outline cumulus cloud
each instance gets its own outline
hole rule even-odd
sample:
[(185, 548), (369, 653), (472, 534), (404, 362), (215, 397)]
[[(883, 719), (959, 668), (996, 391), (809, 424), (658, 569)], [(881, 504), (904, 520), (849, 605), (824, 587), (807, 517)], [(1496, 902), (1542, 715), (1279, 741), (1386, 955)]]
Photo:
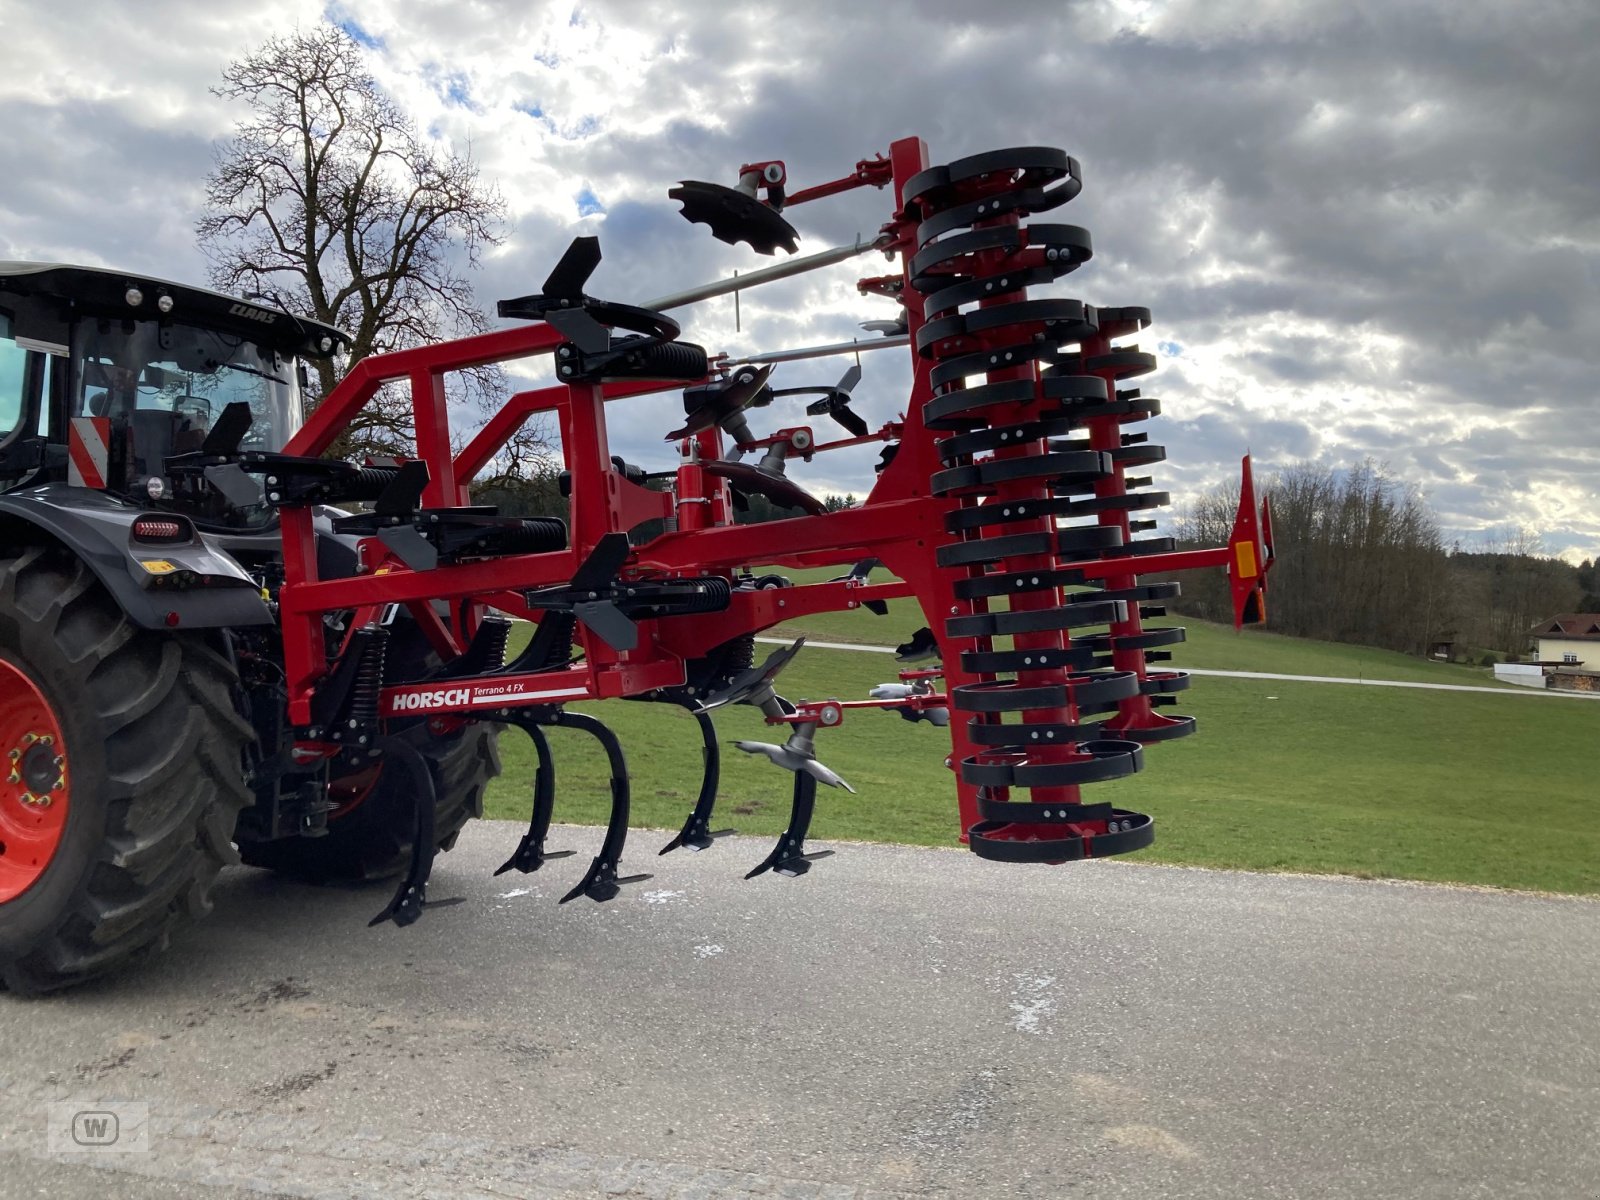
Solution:
[[(1168, 414), (1150, 432), (1170, 450), (1157, 479), (1180, 495), (1230, 474), (1246, 444), (1265, 468), (1307, 456), (1347, 463), (1374, 456), (1425, 488), (1453, 537), (1522, 524), (1544, 531), (1549, 548), (1600, 554), (1600, 423), (1593, 419), (1600, 337), (1600, 272), (1600, 8), (1557, 0), (1521, 4), (1191, 0), (973, 5), (944, 2), (757, 4), (578, 2), (459, 5), (390, 0), (235, 5), (182, 0), (35, 5), (9, 0), (0, 84), (10, 121), (0, 153), (0, 250), (10, 257), (67, 258), (198, 279), (205, 273), (191, 233), (212, 148), (238, 114), (207, 92), (222, 65), (274, 33), (332, 18), (360, 35), (376, 75), (433, 137), (471, 151), (507, 199), (514, 226), (476, 278), (483, 302), (533, 290), (574, 233), (600, 232), (606, 257), (591, 290), (621, 299), (642, 300), (767, 261), (682, 222), (664, 192), (683, 177), (730, 181), (740, 161), (784, 157), (795, 187), (837, 176), (899, 136), (923, 135), (935, 161), (1009, 144), (1062, 145), (1083, 161), (1087, 188), (1063, 218), (1092, 228), (1098, 257), (1055, 289), (1095, 303), (1151, 306), (1166, 368), (1148, 381)], [(884, 267), (869, 259), (745, 296), (737, 331), (730, 300), (686, 312), (690, 336), (736, 353), (849, 337), (858, 321), (889, 314), (854, 291), (855, 277)], [(872, 233), (888, 213), (888, 195), (866, 190), (791, 211), (806, 251)], [(887, 350), (867, 357), (857, 408), (877, 422), (903, 408), (909, 356)], [(676, 404), (671, 397), (630, 409), (617, 448), (660, 465)], [(817, 489), (865, 491), (873, 455), (863, 452), (796, 468)], [(783, 367), (782, 384), (827, 382), (843, 363)]]

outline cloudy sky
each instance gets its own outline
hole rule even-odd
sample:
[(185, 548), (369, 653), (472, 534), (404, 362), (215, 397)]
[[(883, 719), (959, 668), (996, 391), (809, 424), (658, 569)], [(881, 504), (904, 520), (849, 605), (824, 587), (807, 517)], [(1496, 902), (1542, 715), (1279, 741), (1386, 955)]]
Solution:
[[(1146, 389), (1166, 406), (1151, 438), (1170, 447), (1159, 481), (1180, 496), (1228, 476), (1247, 445), (1264, 468), (1309, 458), (1341, 465), (1372, 456), (1424, 488), (1449, 537), (1464, 541), (1527, 525), (1572, 559), (1600, 552), (1600, 6), (1588, 0), (1483, 4), (1293, 0), (1115, 0), (1105, 3), (810, 2), (805, 4), (503, 0), (251, 0), (0, 0), (0, 88), (8, 118), (0, 154), (0, 257), (83, 261), (201, 282), (206, 272), (192, 232), (214, 146), (242, 113), (209, 93), (221, 67), (273, 35), (335, 19), (368, 43), (372, 70), (426, 131), (475, 157), (509, 204), (509, 236), (475, 277), (482, 303), (534, 290), (570, 236), (598, 232), (607, 258), (590, 292), (633, 302), (769, 261), (683, 222), (665, 190), (685, 177), (731, 182), (741, 161), (785, 158), (793, 188), (837, 176), (900, 136), (922, 135), (935, 162), (1009, 144), (1061, 145), (1083, 163), (1086, 190), (1059, 218), (1090, 227), (1097, 258), (1056, 290), (1097, 304), (1150, 306), (1164, 369)], [(886, 269), (878, 257), (747, 294), (737, 334), (728, 301), (689, 311), (688, 336), (736, 354), (846, 338), (889, 307), (856, 296), (854, 278)], [(888, 214), (888, 194), (869, 190), (792, 210), (805, 253), (873, 232)], [(857, 407), (875, 424), (903, 406), (910, 352), (868, 354)], [(614, 440), (629, 457), (662, 467), (674, 401), (634, 405)], [(814, 490), (866, 491), (875, 455), (861, 452), (794, 468)], [(848, 364), (829, 361), (780, 368), (780, 386), (830, 381)]]

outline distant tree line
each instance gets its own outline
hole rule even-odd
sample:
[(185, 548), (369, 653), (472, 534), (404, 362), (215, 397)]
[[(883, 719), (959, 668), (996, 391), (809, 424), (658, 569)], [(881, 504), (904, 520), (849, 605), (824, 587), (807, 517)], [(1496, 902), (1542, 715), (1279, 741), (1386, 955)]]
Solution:
[(1529, 648), (1528, 630), (1539, 622), (1562, 612), (1593, 611), (1594, 596), (1585, 596), (1579, 569), (1562, 560), (1544, 555), (1539, 537), (1530, 530), (1518, 530), (1504, 540), (1488, 539), (1478, 551), (1457, 550), (1451, 555), (1459, 630), (1468, 642), (1510, 654), (1520, 654)]
[[(1364, 644), (1420, 655), (1439, 642), (1453, 642), (1458, 653), (1470, 649), (1516, 656), (1528, 649), (1528, 629), (1557, 612), (1600, 610), (1595, 564), (1576, 566), (1545, 554), (1537, 534), (1523, 529), (1473, 548), (1444, 544), (1436, 519), (1416, 485), (1396, 479), (1386, 467), (1368, 461), (1345, 471), (1314, 463), (1297, 463), (1277, 473), (1257, 490), (1270, 495), (1277, 562), (1269, 578), (1268, 611), (1270, 627), (1293, 635)], [(1216, 545), (1225, 542), (1233, 524), (1238, 494), (1236, 487), (1208, 490), (1178, 515), (1174, 530), (1183, 545)], [(1177, 611), (1212, 620), (1233, 619), (1226, 577), (1214, 571), (1183, 573), (1184, 595), (1171, 606)]]

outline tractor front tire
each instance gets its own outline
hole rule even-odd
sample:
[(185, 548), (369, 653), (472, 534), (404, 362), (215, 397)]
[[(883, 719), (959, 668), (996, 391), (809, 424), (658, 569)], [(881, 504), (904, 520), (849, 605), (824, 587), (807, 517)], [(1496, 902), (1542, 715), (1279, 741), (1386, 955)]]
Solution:
[[(390, 878), (406, 870), (411, 858), (414, 803), (406, 772), (383, 769), (367, 794), (343, 813), (330, 814), (326, 835), (241, 844), (243, 862), (314, 884), (356, 883)], [(467, 820), (482, 815), (485, 790), (500, 768), (494, 727), (478, 722), (443, 737), (430, 734), (423, 720), (407, 734), (429, 765), (436, 793), (435, 828), (438, 850), (450, 850)]]
[(0, 951), (0, 985), (18, 993), (41, 993), (83, 982), (163, 946), (174, 927), (210, 912), (209, 890), (221, 867), (239, 861), (230, 840), (239, 812), (253, 800), (244, 778), (243, 752), (256, 736), (235, 705), (236, 671), (205, 634), (152, 632), (135, 626), (80, 560), (58, 547), (37, 547), (0, 559), (0, 777)]

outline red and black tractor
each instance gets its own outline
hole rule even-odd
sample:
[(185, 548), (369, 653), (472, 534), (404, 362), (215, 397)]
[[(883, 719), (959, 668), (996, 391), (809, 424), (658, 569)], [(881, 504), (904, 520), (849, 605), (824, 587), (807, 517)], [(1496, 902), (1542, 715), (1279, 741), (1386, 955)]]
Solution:
[[(361, 360), (305, 421), (306, 361), (339, 353), (343, 334), (272, 305), (110, 270), (0, 263), (0, 736), (9, 774), (0, 791), (0, 983), (22, 993), (70, 986), (162, 944), (181, 921), (204, 913), (219, 868), (238, 861), (318, 882), (400, 877), (380, 920), (409, 924), (423, 913), (433, 860), (481, 810), (500, 735), (530, 737), (537, 761), (530, 827), (501, 870), (540, 870), (557, 793), (546, 728), (576, 727), (598, 738), (611, 764), (611, 813), (600, 851), (564, 899), (610, 900), (622, 886), (630, 794), (623, 748), (604, 722), (569, 703), (619, 697), (680, 705), (695, 713), (706, 754), (698, 801), (665, 849), (711, 847), (720, 758), (712, 714), (726, 703), (755, 705), (780, 737), (735, 745), (793, 773), (791, 822), (752, 874), (803, 875), (820, 855), (805, 849), (818, 784), (849, 786), (817, 757), (818, 737), (864, 707), (948, 728), (962, 840), (990, 860), (1054, 863), (1137, 850), (1154, 838), (1150, 817), (1082, 798), (1081, 788), (1140, 770), (1145, 745), (1192, 733), (1194, 720), (1165, 712), (1189, 678), (1161, 665), (1184, 631), (1147, 625), (1178, 588), (1149, 576), (1208, 565), (1231, 571), (1238, 620), (1262, 619), (1271, 530), (1246, 481), (1228, 545), (1183, 551), (1151, 528), (1167, 497), (1137, 472), (1166, 456), (1134, 427), (1159, 413), (1159, 403), (1125, 384), (1157, 364), (1131, 343), (1151, 314), (1039, 294), (1091, 258), (1087, 231), (1034, 220), (1078, 195), (1079, 164), (1060, 150), (1025, 146), (932, 166), (919, 139), (904, 139), (839, 179), (789, 193), (782, 162), (747, 163), (735, 188), (695, 181), (673, 189), (686, 217), (763, 253), (797, 249), (784, 209), (856, 187), (893, 187), (894, 209), (877, 236), (635, 306), (585, 295), (599, 243), (579, 238), (538, 293), (500, 302), (503, 330)], [(729, 359), (682, 341), (669, 309), (879, 251), (899, 266), (859, 287), (896, 308), (870, 339)], [(776, 686), (798, 643), (756, 661), (754, 636), (786, 619), (914, 597), (927, 622), (902, 645), (900, 677), (862, 698), (791, 704)], [(542, 416), (559, 427), (568, 518), (509, 516), (472, 502), (470, 484), (525, 421)], [(548, 355), (553, 384), (516, 394), (458, 449), (452, 442), (445, 380), (452, 371)], [(410, 388), (417, 446), (409, 458), (353, 463), (324, 455), (385, 383)], [(683, 394), (680, 427), (661, 430), (671, 466), (651, 473), (612, 454), (607, 410), (663, 390)], [(866, 502), (832, 512), (789, 475), (792, 464), (858, 445), (882, 448)], [(874, 429), (850, 407), (863, 351), (909, 347), (916, 371), (905, 409)], [(776, 367), (841, 354), (857, 360), (837, 384), (773, 387)], [(737, 517), (752, 496), (801, 514), (754, 526)], [(796, 584), (756, 567), (840, 567), (829, 581)], [(530, 622), (531, 638), (511, 651), (516, 620)]]

